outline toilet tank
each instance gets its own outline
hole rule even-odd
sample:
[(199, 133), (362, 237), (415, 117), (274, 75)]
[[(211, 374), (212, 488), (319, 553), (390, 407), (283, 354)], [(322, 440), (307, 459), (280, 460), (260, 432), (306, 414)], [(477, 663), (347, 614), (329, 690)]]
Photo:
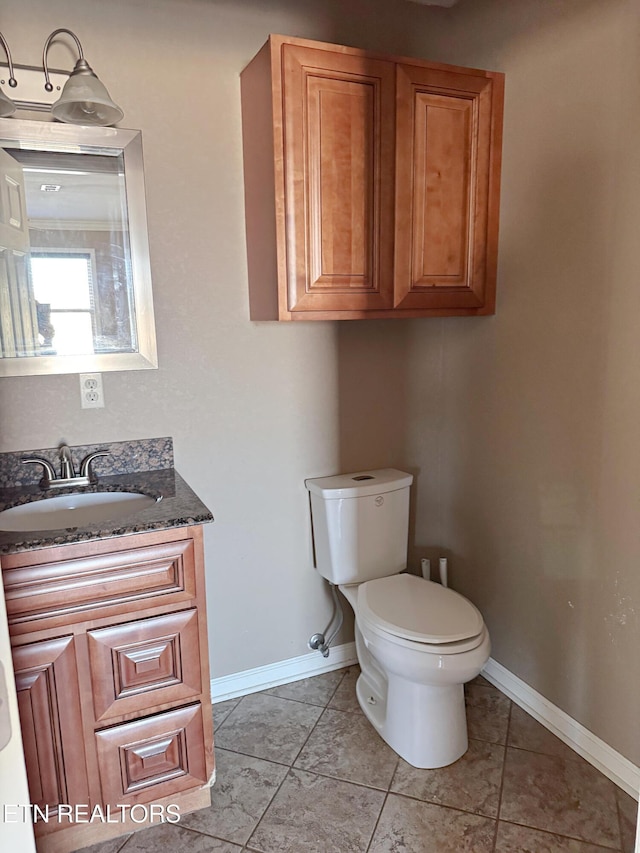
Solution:
[(394, 469), (380, 469), (306, 480), (305, 485), (310, 493), (316, 567), (322, 576), (334, 584), (353, 584), (398, 573), (406, 569), (410, 486), (413, 480), (413, 475)]

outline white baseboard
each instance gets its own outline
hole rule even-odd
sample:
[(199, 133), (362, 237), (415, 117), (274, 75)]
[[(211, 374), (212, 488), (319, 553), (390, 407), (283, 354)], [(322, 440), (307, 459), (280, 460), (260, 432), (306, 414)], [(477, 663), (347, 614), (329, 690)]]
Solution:
[(214, 703), (256, 692), (338, 669), (357, 663), (355, 643), (351, 642), (330, 649), (329, 657), (325, 658), (317, 651), (279, 662), (211, 680), (211, 696)]
[(616, 784), (636, 799), (640, 790), (640, 769), (619, 753), (496, 661), (490, 658), (482, 674), (490, 682), (576, 752)]

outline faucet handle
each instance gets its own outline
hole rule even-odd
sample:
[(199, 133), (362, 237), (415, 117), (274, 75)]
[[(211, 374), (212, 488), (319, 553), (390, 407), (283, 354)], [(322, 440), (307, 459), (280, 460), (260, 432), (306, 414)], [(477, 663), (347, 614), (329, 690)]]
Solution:
[(109, 455), (109, 450), (99, 450), (89, 454), (82, 460), (81, 464), (80, 477), (85, 477), (94, 482), (97, 478), (92, 474), (91, 464), (95, 458)]
[(52, 481), (56, 479), (56, 475), (52, 465), (46, 459), (35, 457), (26, 457), (21, 460), (21, 464), (38, 464), (42, 466), (43, 470), (43, 475), (40, 481), (40, 485), (45, 488), (49, 486)]

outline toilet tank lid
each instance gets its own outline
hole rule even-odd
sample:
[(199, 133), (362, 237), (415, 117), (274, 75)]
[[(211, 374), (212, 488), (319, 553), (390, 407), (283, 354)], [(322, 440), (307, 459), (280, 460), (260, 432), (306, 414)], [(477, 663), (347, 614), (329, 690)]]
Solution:
[(393, 468), (385, 468), (311, 479), (305, 481), (306, 488), (311, 492), (320, 496), (325, 500), (361, 497), (389, 492), (409, 487), (413, 481), (413, 475)]

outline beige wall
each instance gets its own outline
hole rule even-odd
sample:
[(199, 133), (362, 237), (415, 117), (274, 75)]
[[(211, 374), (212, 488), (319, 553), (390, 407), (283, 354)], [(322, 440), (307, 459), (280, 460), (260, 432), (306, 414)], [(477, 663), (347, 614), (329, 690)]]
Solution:
[[(635, 320), (639, 307), (637, 231), (640, 227), (637, 129), (638, 19), (631, 0), (517, 0), (463, 0), (450, 11), (390, 0), (279, 0), (244, 2), (206, 0), (20, 1), (3, 12), (2, 27), (18, 63), (37, 64), (45, 35), (58, 26), (71, 26), (83, 40), (87, 57), (127, 113), (123, 125), (143, 129), (160, 370), (104, 375), (106, 409), (81, 411), (76, 376), (0, 381), (1, 449), (173, 435), (177, 467), (217, 516), (206, 534), (213, 676), (220, 676), (306, 653), (309, 634), (323, 627), (330, 612), (329, 598), (311, 567), (304, 477), (384, 464), (404, 467), (418, 475), (412, 514), (411, 561), (445, 550), (452, 558), (452, 582), (481, 606), (490, 627), (497, 659), (638, 764), (637, 742), (638, 552), (637, 499), (640, 459), (635, 438), (638, 409)], [(238, 75), (271, 31), (504, 70), (508, 73), (498, 316), (476, 319), (282, 325), (248, 321)], [(51, 57), (53, 65), (67, 62), (62, 50)]]
[[(640, 763), (640, 688), (638, 654), (640, 643), (640, 363), (638, 356), (640, 309), (640, 8), (636, 0), (600, 3), (536, 0), (507, 4), (491, 0), (462, 4), (438, 40), (437, 58), (499, 68), (507, 74), (498, 308), (495, 319), (444, 320), (443, 379), (444, 406), (439, 493), (442, 544), (451, 554), (453, 583), (477, 602), (490, 627), (495, 658), (635, 763)], [(423, 368), (413, 361), (408, 384), (417, 389)], [(430, 540), (419, 505), (418, 539)]]

